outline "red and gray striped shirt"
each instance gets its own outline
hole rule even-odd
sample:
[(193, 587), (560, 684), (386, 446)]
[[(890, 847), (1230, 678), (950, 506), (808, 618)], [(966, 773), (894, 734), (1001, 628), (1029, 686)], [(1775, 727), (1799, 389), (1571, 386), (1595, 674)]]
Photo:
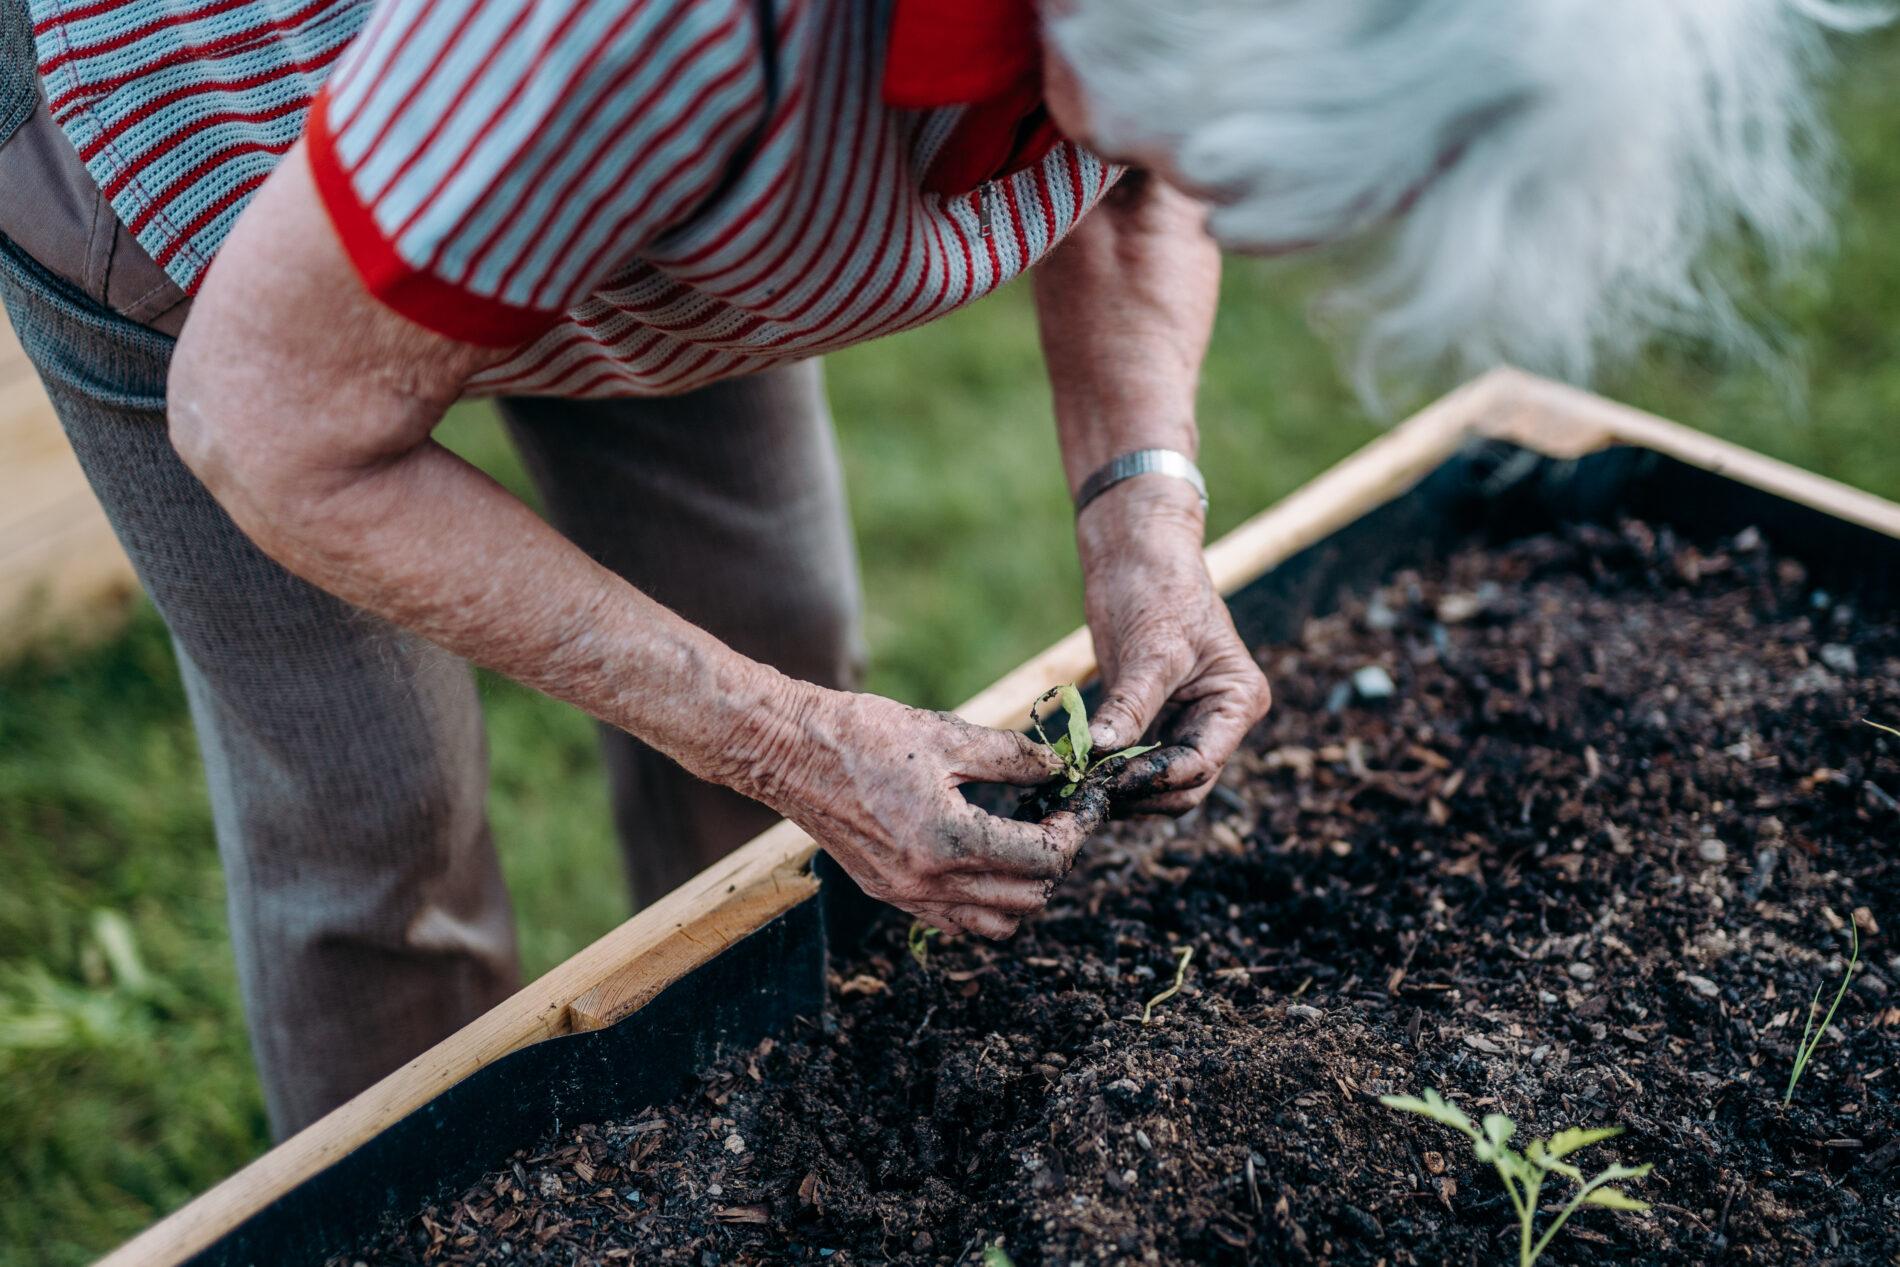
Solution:
[(897, 109), (880, 92), (890, 6), (877, 0), (379, 0), (32, 0), (41, 71), (51, 109), (129, 228), (177, 281), (193, 290), (242, 206), (298, 136), (306, 134), (319, 191), (364, 282), (386, 304), (432, 330), (512, 352), (473, 384), (479, 392), (578, 396), (673, 393), (921, 324), (988, 293), (1044, 256), (1111, 184), (1115, 170), (1067, 141), (967, 191), (937, 191), (925, 177), (963, 116), (963, 108)]

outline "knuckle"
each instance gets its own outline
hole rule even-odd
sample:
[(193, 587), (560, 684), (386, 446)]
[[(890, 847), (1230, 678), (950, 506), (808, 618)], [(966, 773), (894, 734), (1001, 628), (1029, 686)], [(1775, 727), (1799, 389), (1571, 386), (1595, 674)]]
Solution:
[(1165, 798), (1162, 812), (1176, 816), (1187, 813), (1200, 805), (1210, 794), (1212, 786), (1211, 782), (1197, 787), (1182, 790), (1171, 794)]
[(923, 904), (932, 894), (932, 885), (926, 877), (916, 874), (904, 874), (890, 880), (885, 887), (886, 895), (881, 899), (893, 905)]
[(1262, 717), (1271, 709), (1273, 695), (1270, 682), (1265, 675), (1256, 668), (1248, 680), (1248, 696), (1255, 719)]
[(1014, 887), (1009, 891), (1000, 895), (996, 903), (997, 907), (1007, 913), (1018, 915), (1028, 914), (1041, 908), (1045, 900), (1040, 891), (1040, 883), (1032, 887)]
[(913, 866), (926, 874), (941, 874), (956, 860), (966, 857), (980, 848), (982, 843), (979, 832), (969, 823), (952, 815), (947, 815), (938, 821), (925, 846), (913, 852)]
[(947, 873), (951, 868), (952, 855), (947, 848), (919, 850), (910, 859), (903, 874), (905, 883), (926, 883)]
[(1177, 630), (1159, 631), (1142, 649), (1130, 658), (1125, 673), (1129, 680), (1147, 682), (1160, 681), (1178, 673), (1191, 658), (1191, 650), (1185, 637)]

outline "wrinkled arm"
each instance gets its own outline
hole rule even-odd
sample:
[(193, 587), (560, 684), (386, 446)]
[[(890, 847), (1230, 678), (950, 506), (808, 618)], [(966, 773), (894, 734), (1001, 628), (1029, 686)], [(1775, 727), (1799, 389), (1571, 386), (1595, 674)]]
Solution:
[(567, 543), (509, 492), (429, 438), (468, 378), (497, 354), (434, 335), (380, 306), (363, 291), (318, 202), (299, 147), (261, 191), (221, 251), (178, 345), (171, 377), (170, 416), (174, 445), (247, 534), (291, 572), (474, 661), (564, 699), (624, 729), (670, 738), (670, 749), (709, 775), (721, 774), (715, 754), (687, 740), (694, 730), (719, 726), (746, 734), (764, 725), (779, 686), (771, 674), (650, 600)]
[[(1199, 446), (1194, 403), (1219, 293), (1219, 251), (1202, 230), (1202, 207), (1157, 179), (1132, 172), (1036, 271), (1035, 292), (1065, 470), (1072, 494), (1093, 471), (1118, 454), (1145, 448), (1172, 448), (1194, 457)], [(1270, 702), (1266, 681), (1239, 640), (1201, 560), (1204, 516), (1193, 488), (1173, 477), (1150, 475), (1123, 481), (1097, 497), (1077, 519), (1077, 543), (1085, 577), (1087, 613), (1107, 689), (1092, 726), (1098, 744), (1111, 749), (1132, 744), (1153, 726), (1161, 741), (1190, 749), (1190, 757), (1168, 767), (1161, 792), (1140, 807), (1178, 813), (1204, 797), (1216, 773)]]
[(250, 538), (290, 570), (357, 606), (632, 732), (697, 774), (764, 801), (811, 831), (870, 892), (942, 924), (998, 936), (1040, 903), (1082, 839), (1084, 825), (1062, 814), (1044, 824), (1018, 824), (976, 811), (954, 789), (971, 779), (1033, 785), (1055, 771), (1051, 755), (1023, 738), (869, 696), (819, 689), (738, 654), (594, 562), (493, 481), (429, 438), (468, 378), (496, 355), (427, 332), (379, 305), (361, 287), (317, 198), (301, 145), (261, 190), (218, 255), (176, 350), (170, 386), (170, 420), (176, 448)]

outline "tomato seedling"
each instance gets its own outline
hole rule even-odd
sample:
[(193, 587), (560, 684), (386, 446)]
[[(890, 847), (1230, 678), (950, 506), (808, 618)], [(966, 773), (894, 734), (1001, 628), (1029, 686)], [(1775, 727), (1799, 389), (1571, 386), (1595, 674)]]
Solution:
[[(1478, 1160), (1493, 1164), (1506, 1188), (1519, 1223), (1519, 1267), (1532, 1267), (1571, 1215), (1584, 1204), (1637, 1213), (1650, 1207), (1611, 1184), (1616, 1181), (1644, 1178), (1652, 1168), (1649, 1164), (1632, 1167), (1613, 1163), (1591, 1177), (1563, 1158), (1621, 1133), (1621, 1128), (1565, 1129), (1546, 1139), (1532, 1139), (1522, 1154), (1506, 1144), (1517, 1128), (1510, 1118), (1502, 1114), (1487, 1114), (1480, 1126), (1435, 1091), (1427, 1089), (1421, 1098), (1396, 1095), (1380, 1096), (1380, 1103), (1395, 1110), (1415, 1113), (1461, 1132), (1470, 1140)], [(1540, 1191), (1546, 1179), (1554, 1174), (1571, 1181), (1578, 1189), (1540, 1238), (1534, 1235)]]
[[(1134, 757), (1153, 750), (1160, 745), (1152, 744), (1131, 746), (1098, 758), (1094, 754), (1087, 710), (1078, 688), (1072, 684), (1063, 684), (1048, 690), (1035, 700), (1030, 709), (1032, 724), (1040, 741), (1052, 749), (1063, 762), (1063, 776), (1067, 779), (1059, 794), (1065, 798), (1073, 794), (1090, 772), (1115, 759)], [(1043, 728), (1038, 709), (1052, 699), (1059, 701), (1067, 717), (1067, 731), (1052, 743)]]

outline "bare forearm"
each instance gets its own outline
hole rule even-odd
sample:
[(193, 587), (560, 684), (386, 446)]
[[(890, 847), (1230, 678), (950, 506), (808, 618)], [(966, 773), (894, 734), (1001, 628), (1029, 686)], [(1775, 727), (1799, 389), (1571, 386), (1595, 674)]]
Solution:
[(447, 406), (494, 354), (422, 329), (379, 304), (360, 285), (323, 210), (299, 145), (260, 190), (215, 260), (173, 357), (168, 408), (173, 444), (245, 533), (290, 570), (361, 608), (631, 731), (699, 775), (764, 801), (819, 838), (865, 890), (938, 925), (1002, 937), (1042, 904), (1091, 827), (1081, 816), (1060, 812), (1037, 825), (983, 813), (956, 791), (970, 780), (1038, 785), (1058, 770), (1053, 754), (1018, 733), (989, 730), (883, 699), (805, 685), (738, 654), (598, 565), (497, 485), (430, 439)]
[[(414, 327), (366, 299), (329, 231), (298, 149), (266, 186), (219, 256), (174, 356), (169, 407), (173, 438), (183, 456), (251, 538), (291, 571), (367, 611), (638, 734), (697, 772), (732, 783), (739, 774), (719, 767), (736, 746), (725, 738), (777, 723), (803, 690), (669, 612), (587, 557), (514, 497), (428, 437), (466, 379), (495, 356)], [(776, 692), (780, 708), (761, 708), (760, 696)]]
[(777, 673), (736, 653), (591, 560), (505, 490), (441, 446), (429, 442), (396, 459), (335, 478), (320, 492), (278, 493), (266, 506), (241, 479), (221, 481), (225, 503), (248, 534), (292, 571), (348, 601), (471, 660), (548, 693), (649, 741), (703, 776), (734, 783), (743, 772), (726, 767), (743, 737), (769, 744), (769, 735), (749, 733), (772, 725), (798, 688)]
[[(1037, 272), (1037, 301), (1066, 473), (1072, 493), (1103, 463), (1124, 452), (1158, 447), (1196, 454), (1195, 397), (1218, 298), (1219, 254), (1202, 230), (1202, 208), (1158, 180), (1139, 180), (1116, 191)], [(1102, 668), (1104, 695), (1091, 725), (1097, 743), (1111, 748), (1131, 744), (1150, 729), (1173, 750), (1162, 788), (1138, 808), (1178, 814), (1199, 802), (1247, 729), (1266, 709), (1269, 693), (1212, 585), (1200, 551), (1205, 525), (1201, 500), (1184, 480), (1155, 476), (1122, 481), (1094, 500), (1077, 518), (1076, 537), (1085, 580), (1088, 621)]]
[(1194, 400), (1218, 298), (1220, 260), (1217, 248), (1202, 230), (1202, 207), (1162, 182), (1132, 173), (1034, 273), (1036, 303), (1067, 478), (1072, 492), (1094, 470), (1117, 454), (1140, 448), (1165, 447), (1193, 455), (1198, 447)]

